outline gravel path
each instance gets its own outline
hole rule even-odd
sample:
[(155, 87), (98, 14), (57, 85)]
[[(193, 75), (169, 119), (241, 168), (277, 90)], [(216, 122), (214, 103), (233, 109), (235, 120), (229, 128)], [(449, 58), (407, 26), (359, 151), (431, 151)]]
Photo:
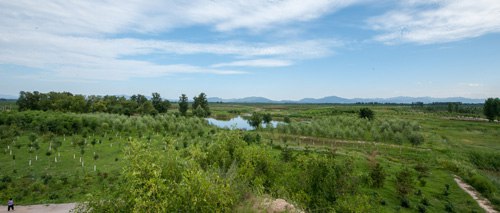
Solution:
[(480, 197), (480, 195), (473, 187), (466, 183), (461, 179), (457, 176), (453, 176), (455, 181), (459, 186), (461, 188), (470, 195), (471, 195), (474, 200), (476, 200), (480, 207), (484, 209), (487, 213), (498, 213), (487, 199)]
[[(68, 203), (64, 204), (47, 204), (33, 205), (23, 206), (19, 205), (15, 205), (15, 211), (11, 211), (9, 212), (22, 213), (46, 213), (44, 212), (51, 213), (66, 213), (70, 212), (74, 208), (76, 204), (74, 203)], [(0, 213), (8, 212), (7, 210), (7, 206), (0, 206)]]

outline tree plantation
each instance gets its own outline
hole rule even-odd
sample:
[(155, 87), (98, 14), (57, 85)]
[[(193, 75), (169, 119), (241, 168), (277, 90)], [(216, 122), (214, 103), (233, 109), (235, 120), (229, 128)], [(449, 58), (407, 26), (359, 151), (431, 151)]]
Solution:
[[(467, 117), (483, 118), (483, 110), (473, 110), (465, 112), (441, 110), (421, 110), (431, 105), (398, 105), (270, 104), (208, 103), (206, 94), (202, 93), (189, 102), (189, 98), (182, 93), (177, 103), (170, 103), (155, 92), (150, 99), (142, 95), (134, 95), (129, 98), (112, 96), (85, 96), (68, 93), (22, 92), (16, 104), (18, 110), (5, 110), (0, 113), (0, 198), (6, 201), (12, 196), (18, 205), (78, 202), (76, 212), (266, 212), (271, 209), (269, 200), (283, 199), (290, 204), (289, 212), (484, 212), (477, 202), (458, 186), (453, 177), (457, 176), (473, 187), (496, 208), (500, 209), (500, 123), (460, 118)], [(205, 120), (207, 116), (229, 118), (242, 115), (256, 129), (250, 131), (212, 126)], [(260, 124), (280, 121), (277, 126)], [(474, 109), (484, 107), (472, 105)]]

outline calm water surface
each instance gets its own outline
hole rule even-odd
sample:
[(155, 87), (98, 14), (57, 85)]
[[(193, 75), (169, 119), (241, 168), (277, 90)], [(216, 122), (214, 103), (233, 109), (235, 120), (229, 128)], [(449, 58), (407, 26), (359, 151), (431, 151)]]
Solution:
[[(206, 120), (210, 123), (208, 124), (214, 125), (221, 128), (238, 129), (251, 130), (255, 129), (253, 127), (248, 124), (247, 120), (240, 116), (238, 116), (228, 120), (218, 120), (214, 118), (206, 118)], [(271, 121), (270, 125), (274, 127), (276, 127), (279, 123), (283, 123), (282, 122), (276, 121)], [(262, 124), (263, 128), (268, 126), (266, 124)]]

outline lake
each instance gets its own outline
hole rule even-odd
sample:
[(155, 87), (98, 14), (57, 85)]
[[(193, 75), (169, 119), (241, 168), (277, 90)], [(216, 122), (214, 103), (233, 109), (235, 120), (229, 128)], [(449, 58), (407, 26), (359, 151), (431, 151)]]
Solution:
[[(210, 123), (208, 124), (214, 125), (221, 128), (238, 129), (248, 130), (252, 130), (256, 128), (254, 128), (248, 124), (247, 120), (240, 116), (238, 116), (228, 120), (218, 120), (214, 118), (206, 118), (206, 120)], [(276, 127), (279, 123), (283, 123), (282, 122), (276, 121), (271, 121), (270, 125), (274, 127)], [(262, 125), (263, 127), (267, 127), (267, 125), (263, 123)]]

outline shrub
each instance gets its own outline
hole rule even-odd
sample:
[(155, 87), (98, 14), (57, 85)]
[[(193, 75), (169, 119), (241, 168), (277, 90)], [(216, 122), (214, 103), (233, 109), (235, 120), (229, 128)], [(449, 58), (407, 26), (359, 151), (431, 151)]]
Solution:
[(450, 193), (449, 188), (450, 190), (450, 185), (449, 184), (445, 184), (445, 188), (443, 192), (444, 197), (445, 196), (448, 196)]
[(419, 204), (417, 207), (418, 212), (420, 213), (424, 213), (428, 210), (426, 210), (426, 206), (422, 204)]
[(374, 166), (372, 166), (370, 173), (371, 183), (372, 181), (372, 186), (379, 188), (383, 187), (386, 176), (385, 172), (382, 166), (378, 163)]
[(409, 142), (414, 146), (416, 146), (420, 145), (424, 142), (424, 138), (421, 134), (417, 133), (411, 133), (408, 137)]
[(448, 212), (455, 212), (453, 204), (451, 202), (447, 202), (445, 205), (445, 211)]
[(414, 187), (414, 182), (413, 173), (406, 167), (400, 171), (396, 174), (396, 188), (398, 195), (402, 198), (406, 198), (413, 190), (415, 186)]
[(430, 203), (428, 199), (424, 197), (420, 200), (420, 202), (421, 204), (426, 206), (430, 206)]
[(477, 190), (482, 194), (486, 196), (489, 196), (495, 192), (495, 186), (484, 177), (478, 174), (476, 174), (470, 178), (469, 177), (468, 182)]
[(410, 205), (410, 201), (407, 197), (403, 197), (400, 199), (400, 203), (401, 207), (406, 208), (408, 208), (412, 207)]
[(362, 118), (370, 120), (373, 120), (374, 116), (374, 112), (369, 108), (361, 108), (359, 112), (359, 117)]

